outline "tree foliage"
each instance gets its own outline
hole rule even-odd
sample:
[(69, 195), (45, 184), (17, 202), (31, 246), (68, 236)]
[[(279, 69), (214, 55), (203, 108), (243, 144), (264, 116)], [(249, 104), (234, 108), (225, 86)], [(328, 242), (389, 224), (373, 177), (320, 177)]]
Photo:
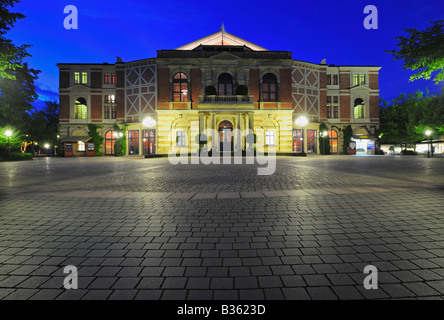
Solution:
[(330, 145), (329, 141), (330, 141), (328, 136), (324, 137), (321, 135), (325, 132), (328, 132), (328, 127), (323, 123), (321, 123), (319, 127), (319, 139), (320, 153), (323, 154), (327, 155), (330, 154)]
[(24, 14), (11, 12), (9, 7), (13, 7), (20, 0), (0, 0), (0, 79), (4, 79), (15, 80), (16, 75), (13, 73), (23, 67), (22, 61), (26, 57), (31, 56), (27, 53), (27, 49), (31, 46), (25, 45), (17, 46), (4, 36), (14, 25), (17, 20), (25, 18)]
[(421, 78), (428, 79), (432, 78), (432, 73), (440, 71), (434, 78), (435, 84), (444, 80), (444, 20), (437, 21), (431, 21), (431, 26), (424, 31), (421, 31), (415, 28), (411, 29), (402, 29), (409, 35), (396, 37), (398, 50), (386, 51), (393, 55), (395, 61), (400, 60), (404, 60), (403, 68), (412, 70), (417, 72), (410, 77), (410, 82)]
[(444, 134), (444, 89), (441, 93), (433, 95), (419, 91), (408, 95), (401, 94), (390, 102), (381, 100), (380, 107), (380, 131), (382, 134), (381, 143), (397, 143), (406, 145), (421, 140), (425, 138), (425, 131), (430, 128), (436, 137)]

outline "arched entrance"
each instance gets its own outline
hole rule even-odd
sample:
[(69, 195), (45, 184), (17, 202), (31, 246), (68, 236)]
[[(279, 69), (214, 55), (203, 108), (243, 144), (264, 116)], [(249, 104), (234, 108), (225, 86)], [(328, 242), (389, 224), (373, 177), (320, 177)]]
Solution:
[(112, 131), (108, 131), (105, 136), (105, 155), (114, 155), (115, 153), (116, 138), (114, 136), (114, 131), (110, 130)]
[(219, 125), (220, 146), (220, 150), (223, 151), (233, 151), (233, 137), (232, 135), (233, 127), (232, 123), (226, 120), (223, 120)]

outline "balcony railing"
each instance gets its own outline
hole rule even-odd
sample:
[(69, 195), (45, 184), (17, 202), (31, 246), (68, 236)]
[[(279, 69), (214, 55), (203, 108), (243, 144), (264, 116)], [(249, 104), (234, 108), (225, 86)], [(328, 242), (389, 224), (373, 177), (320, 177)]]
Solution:
[(218, 103), (237, 104), (250, 104), (254, 103), (254, 96), (252, 95), (200, 95), (199, 98), (199, 103)]

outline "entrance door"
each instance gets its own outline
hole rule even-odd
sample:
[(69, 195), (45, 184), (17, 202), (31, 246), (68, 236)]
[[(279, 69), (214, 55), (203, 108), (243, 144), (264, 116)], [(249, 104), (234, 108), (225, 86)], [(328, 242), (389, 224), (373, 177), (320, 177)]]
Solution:
[(221, 122), (219, 126), (220, 144), (220, 150), (223, 151), (233, 151), (233, 139), (232, 134), (233, 126), (230, 122), (225, 120)]
[(146, 155), (150, 155), (155, 154), (155, 129), (150, 129), (148, 130), (143, 130), (142, 134), (143, 136), (143, 154)]

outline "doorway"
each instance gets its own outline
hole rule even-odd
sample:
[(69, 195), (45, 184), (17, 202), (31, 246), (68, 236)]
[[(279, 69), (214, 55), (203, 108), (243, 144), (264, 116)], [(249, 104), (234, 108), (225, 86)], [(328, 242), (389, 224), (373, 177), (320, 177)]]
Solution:
[(223, 120), (219, 125), (220, 147), (220, 151), (233, 151), (233, 139), (232, 135), (233, 127), (232, 123), (226, 120)]
[(155, 129), (150, 129), (148, 130), (144, 130), (142, 131), (143, 139), (143, 154), (146, 155), (151, 155), (155, 154)]

